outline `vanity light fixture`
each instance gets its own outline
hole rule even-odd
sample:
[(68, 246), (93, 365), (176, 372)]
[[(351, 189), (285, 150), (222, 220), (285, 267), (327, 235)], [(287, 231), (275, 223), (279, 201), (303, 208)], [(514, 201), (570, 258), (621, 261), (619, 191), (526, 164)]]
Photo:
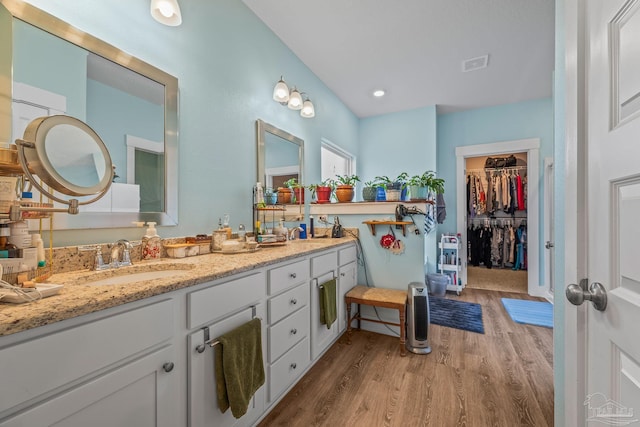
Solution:
[(289, 96), (289, 100), (287, 104), (288, 108), (294, 110), (301, 110), (303, 102), (302, 97), (299, 91), (294, 87)]
[(151, 0), (150, 11), (153, 18), (157, 21), (168, 26), (179, 26), (182, 22), (180, 8), (177, 0)]
[(276, 84), (273, 91), (273, 100), (280, 103), (282, 105), (286, 105), (289, 109), (296, 110), (300, 110), (301, 117), (310, 118), (315, 117), (315, 109), (312, 103), (306, 95), (304, 101), (302, 97), (303, 92), (298, 91), (295, 86), (291, 90), (281, 76), (280, 80)]
[(315, 111), (314, 107), (312, 103), (306, 95), (302, 107), (301, 112), (301, 116), (307, 118), (313, 118), (315, 115)]

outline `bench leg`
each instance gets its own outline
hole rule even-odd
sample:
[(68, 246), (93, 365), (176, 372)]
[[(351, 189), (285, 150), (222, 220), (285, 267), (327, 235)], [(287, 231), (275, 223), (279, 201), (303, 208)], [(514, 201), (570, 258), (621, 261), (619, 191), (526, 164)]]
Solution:
[(351, 324), (352, 320), (351, 315), (351, 303), (348, 299), (346, 302), (347, 318), (347, 344), (351, 344), (351, 335), (352, 331)]
[(404, 307), (401, 309), (399, 309), (400, 331), (400, 340), (401, 352), (401, 356), (406, 356), (407, 352), (405, 344), (406, 336), (405, 312), (406, 311)]

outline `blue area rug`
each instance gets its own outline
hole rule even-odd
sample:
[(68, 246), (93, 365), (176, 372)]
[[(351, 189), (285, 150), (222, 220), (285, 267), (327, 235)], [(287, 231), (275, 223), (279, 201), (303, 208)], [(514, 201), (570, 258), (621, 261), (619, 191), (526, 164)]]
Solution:
[(454, 328), (484, 334), (484, 329), (482, 317), (482, 309), (480, 304), (472, 303), (437, 297), (429, 297), (430, 319), (430, 323), (437, 325)]
[(502, 302), (507, 312), (514, 321), (518, 323), (553, 328), (553, 306), (550, 302), (532, 301), (517, 299), (502, 298)]

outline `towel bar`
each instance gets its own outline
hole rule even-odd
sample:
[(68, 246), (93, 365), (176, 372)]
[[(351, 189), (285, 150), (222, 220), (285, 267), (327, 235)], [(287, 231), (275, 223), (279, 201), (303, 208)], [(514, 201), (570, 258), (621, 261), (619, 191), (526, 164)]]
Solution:
[[(210, 334), (209, 327), (206, 326), (202, 328), (204, 335), (204, 343), (197, 346), (195, 350), (199, 353), (203, 353), (205, 351), (207, 344), (210, 348), (221, 343), (216, 339), (211, 339)], [(256, 306), (251, 306), (252, 312), (252, 319), (256, 317)]]
[[(323, 284), (320, 284), (318, 278), (313, 278), (312, 281), (313, 279), (316, 283), (316, 286), (321, 289), (322, 287), (323, 289)], [(333, 280), (337, 278), (336, 277), (335, 271), (332, 271)]]

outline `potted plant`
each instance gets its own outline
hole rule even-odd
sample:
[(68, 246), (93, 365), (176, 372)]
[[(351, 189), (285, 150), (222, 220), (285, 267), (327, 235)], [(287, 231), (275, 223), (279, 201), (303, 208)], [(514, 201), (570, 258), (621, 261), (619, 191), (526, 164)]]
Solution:
[(396, 178), (394, 182), (394, 187), (395, 189), (399, 189), (401, 192), (400, 196), (400, 200), (407, 200), (407, 196), (408, 184), (409, 176), (407, 172), (401, 172)]
[(387, 189), (392, 188), (393, 182), (389, 177), (385, 176), (376, 176), (375, 181), (377, 182), (378, 188), (376, 195), (376, 201), (386, 201)]
[(305, 186), (297, 182), (297, 178), (293, 177), (288, 180), (284, 183), (287, 187), (293, 191), (295, 198), (295, 203), (304, 204), (304, 192)]
[(318, 184), (313, 184), (308, 187), (312, 193), (312, 197), (316, 195), (316, 203), (330, 203), (331, 196), (333, 192), (335, 185), (332, 179), (327, 179)]
[(436, 178), (434, 171), (427, 171), (420, 175), (415, 175), (409, 180), (411, 200), (426, 200), (428, 196), (429, 189), (438, 195), (444, 192), (444, 180), (440, 178)]
[(338, 175), (336, 178), (337, 186), (335, 191), (338, 202), (352, 202), (355, 193), (354, 187), (360, 180), (357, 175)]
[(373, 179), (375, 180), (370, 181), (366, 181), (362, 190), (362, 197), (364, 201), (371, 202), (376, 201), (376, 197), (378, 189), (380, 185), (377, 180)]

